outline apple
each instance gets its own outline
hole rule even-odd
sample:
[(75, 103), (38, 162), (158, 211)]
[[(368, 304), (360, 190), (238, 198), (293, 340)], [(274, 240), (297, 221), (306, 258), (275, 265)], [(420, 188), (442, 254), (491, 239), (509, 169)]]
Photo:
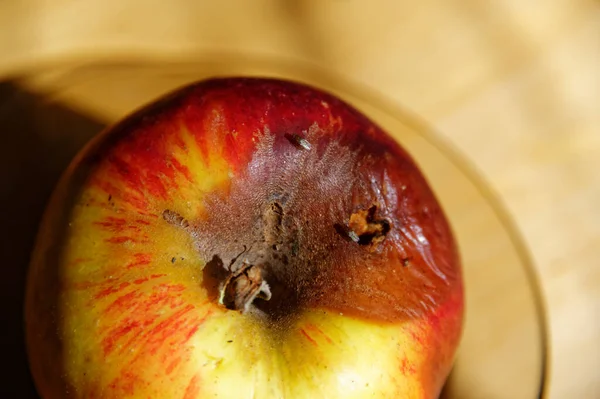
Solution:
[(463, 290), (458, 250), (445, 215), (422, 173), (406, 151), (379, 127), (348, 104), (319, 90), (289, 81), (253, 78), (207, 79), (179, 90), (134, 113), (99, 136), (75, 158), (56, 188), (41, 225), (29, 272), (25, 313), (29, 359), (37, 389), (43, 398), (436, 398), (449, 373), (460, 337), (463, 312)]

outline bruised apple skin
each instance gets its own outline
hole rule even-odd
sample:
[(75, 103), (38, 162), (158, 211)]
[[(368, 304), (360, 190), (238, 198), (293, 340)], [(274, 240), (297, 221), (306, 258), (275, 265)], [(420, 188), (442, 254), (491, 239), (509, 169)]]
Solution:
[(463, 308), (461, 272), (456, 246), (446, 219), (428, 184), (408, 154), (390, 137), (359, 112), (330, 95), (304, 85), (271, 79), (231, 78), (203, 81), (179, 90), (133, 114), (98, 137), (72, 162), (54, 193), (41, 226), (30, 269), (26, 302), (27, 338), (31, 369), (39, 392), (44, 399), (71, 398), (437, 398), (449, 372), (460, 336)]

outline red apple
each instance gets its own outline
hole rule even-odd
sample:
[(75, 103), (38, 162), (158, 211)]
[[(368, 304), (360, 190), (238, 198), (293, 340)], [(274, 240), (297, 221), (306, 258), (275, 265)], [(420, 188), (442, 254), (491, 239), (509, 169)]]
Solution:
[(214, 79), (191, 85), (139, 111), (105, 132), (84, 150), (70, 166), (55, 191), (41, 227), (30, 270), (26, 302), (26, 324), (30, 363), (39, 393), (45, 398), (437, 398), (451, 367), (460, 334), (463, 308), (461, 273), (454, 239), (442, 210), (417, 166), (398, 144), (365, 116), (335, 97), (297, 83), (263, 79)]

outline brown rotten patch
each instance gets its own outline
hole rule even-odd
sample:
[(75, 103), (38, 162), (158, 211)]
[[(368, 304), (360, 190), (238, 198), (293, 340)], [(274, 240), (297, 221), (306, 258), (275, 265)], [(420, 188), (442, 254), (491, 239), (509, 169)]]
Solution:
[[(305, 136), (312, 145), (311, 151), (298, 150), (283, 134), (272, 134), (267, 131), (257, 140), (255, 152), (246, 170), (232, 178), (230, 185), (214, 192), (205, 198), (203, 218), (189, 222), (200, 256), (207, 261), (203, 275), (220, 277), (207, 279), (203, 284), (212, 298), (218, 297), (222, 305), (230, 309), (280, 319), (300, 314), (302, 309), (319, 308), (389, 323), (417, 317), (435, 307), (446, 293), (446, 276), (437, 263), (438, 256), (445, 256), (450, 235), (445, 225), (434, 226), (427, 220), (421, 220), (419, 209), (426, 206), (435, 212), (439, 210), (414, 165), (396, 161), (400, 156), (373, 157), (366, 146), (357, 148), (328, 137), (315, 128)], [(393, 189), (409, 183), (407, 176), (411, 176), (410, 185), (414, 189), (410, 197), (399, 197), (401, 191)], [(411, 258), (411, 268), (404, 267), (402, 258)], [(178, 218), (167, 217), (177, 224), (182, 224)], [(432, 252), (431, 242), (436, 246), (438, 252)]]

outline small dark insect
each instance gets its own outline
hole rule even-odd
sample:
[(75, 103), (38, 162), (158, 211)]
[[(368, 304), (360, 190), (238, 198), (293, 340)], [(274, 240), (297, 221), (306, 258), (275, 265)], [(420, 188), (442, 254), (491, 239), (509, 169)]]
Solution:
[(312, 146), (308, 140), (307, 140), (301, 136), (296, 134), (291, 135), (289, 134), (285, 134), (285, 137), (297, 147), (305, 150), (309, 150), (313, 147)]
[(188, 228), (189, 226), (189, 222), (182, 216), (176, 212), (167, 209), (167, 210), (164, 211), (162, 215), (164, 220), (174, 225), (177, 225), (184, 228)]
[(176, 259), (176, 257), (172, 257), (171, 262), (174, 263), (175, 263)]
[(355, 232), (347, 226), (342, 224), (335, 224), (334, 227), (337, 232), (343, 237), (350, 240), (351, 241), (359, 244), (360, 238), (356, 232)]
[(410, 258), (403, 258), (402, 261), (402, 265), (405, 267), (409, 266), (410, 262)]
[(360, 237), (352, 230), (348, 230), (347, 233), (348, 237), (353, 241), (357, 243), (360, 241)]

